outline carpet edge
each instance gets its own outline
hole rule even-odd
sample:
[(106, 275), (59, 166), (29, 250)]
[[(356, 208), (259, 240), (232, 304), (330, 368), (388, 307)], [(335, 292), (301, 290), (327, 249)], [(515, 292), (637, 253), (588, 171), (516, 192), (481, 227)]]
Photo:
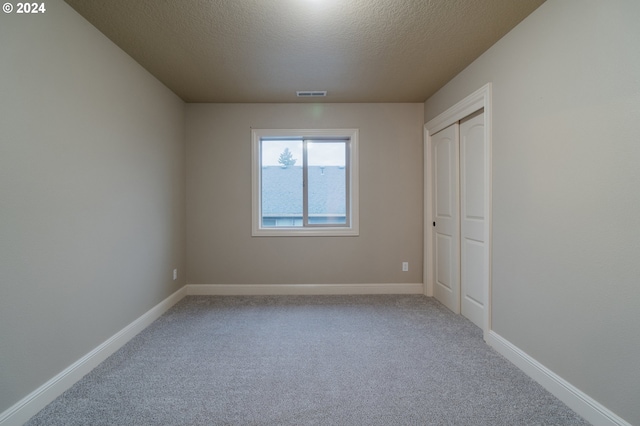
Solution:
[(486, 342), (498, 352), (574, 411), (595, 426), (630, 426), (632, 425), (561, 377), (493, 330), (488, 333)]
[(423, 283), (356, 283), (352, 284), (187, 284), (187, 295), (219, 296), (280, 295), (337, 295), (390, 294), (425, 294)]
[(18, 426), (23, 424), (45, 407), (107, 358), (123, 346), (183, 298), (187, 295), (187, 288), (184, 286), (165, 299), (82, 357), (9, 408), (0, 414), (0, 426)]

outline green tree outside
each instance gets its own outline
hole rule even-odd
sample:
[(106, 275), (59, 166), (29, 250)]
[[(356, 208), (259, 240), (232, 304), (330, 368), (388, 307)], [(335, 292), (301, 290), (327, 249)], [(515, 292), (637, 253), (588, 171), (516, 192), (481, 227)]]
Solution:
[(297, 160), (293, 158), (293, 156), (291, 152), (288, 147), (280, 154), (278, 162), (283, 165), (284, 168), (287, 168), (291, 166), (296, 165), (295, 164)]

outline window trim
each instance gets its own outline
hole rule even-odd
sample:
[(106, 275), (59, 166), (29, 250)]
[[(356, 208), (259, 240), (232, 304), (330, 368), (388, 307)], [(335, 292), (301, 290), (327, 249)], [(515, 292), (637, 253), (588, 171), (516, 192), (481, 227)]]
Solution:
[[(252, 236), (359, 236), (359, 200), (358, 155), (358, 129), (251, 129), (252, 155)], [(260, 142), (264, 138), (277, 138), (275, 137), (312, 139), (317, 138), (321, 139), (332, 138), (349, 139), (346, 170), (348, 170), (347, 185), (348, 220), (349, 226), (326, 226), (294, 227), (262, 227), (261, 216), (262, 218), (261, 181)]]

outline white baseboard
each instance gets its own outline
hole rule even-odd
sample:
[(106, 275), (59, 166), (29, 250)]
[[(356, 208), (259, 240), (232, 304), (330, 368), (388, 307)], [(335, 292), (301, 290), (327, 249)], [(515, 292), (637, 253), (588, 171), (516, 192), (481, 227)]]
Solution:
[(394, 284), (382, 283), (373, 283), (371, 284), (191, 284), (187, 285), (187, 295), (217, 295), (221, 296), (242, 295), (337, 295), (360, 294), (424, 294), (424, 288), (422, 283), (398, 283)]
[(552, 371), (540, 363), (494, 331), (490, 331), (486, 340), (488, 344), (564, 403), (583, 418), (595, 426), (631, 426), (630, 424)]
[(0, 426), (20, 426), (60, 395), (153, 322), (176, 303), (187, 295), (292, 295), (369, 294), (424, 294), (423, 283), (393, 284), (377, 284), (334, 284), (256, 285), (186, 285), (174, 293), (104, 342), (5, 411), (0, 414)]
[[(385, 284), (374, 284), (326, 284), (250, 285), (190, 284), (183, 287), (104, 342), (8, 409), (0, 414), (0, 426), (20, 426), (28, 420), (154, 321), (186, 295), (314, 295), (369, 294), (424, 294), (423, 283)], [(630, 424), (550, 370), (495, 332), (490, 330), (487, 337), (487, 343), (589, 422), (596, 426), (631, 426)]]
[(187, 294), (186, 287), (181, 288), (114, 335), (28, 395), (8, 409), (0, 414), (0, 426), (21, 426), (42, 409), (125, 344), (164, 313)]

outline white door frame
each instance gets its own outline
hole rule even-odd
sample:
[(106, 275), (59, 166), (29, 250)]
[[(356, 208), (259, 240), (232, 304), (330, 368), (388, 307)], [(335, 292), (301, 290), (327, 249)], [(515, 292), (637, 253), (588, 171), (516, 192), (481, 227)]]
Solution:
[(485, 150), (484, 156), (485, 184), (485, 197), (484, 201), (485, 211), (485, 234), (487, 239), (484, 260), (486, 274), (485, 279), (485, 312), (483, 324), (483, 333), (486, 340), (491, 329), (491, 286), (492, 220), (491, 209), (492, 169), (491, 165), (492, 151), (492, 133), (491, 82), (487, 84), (462, 100), (424, 125), (424, 188), (425, 192), (424, 203), (424, 261), (423, 278), (425, 285), (425, 295), (433, 297), (433, 255), (432, 250), (433, 228), (432, 224), (433, 220), (432, 178), (430, 173), (431, 157), (431, 135), (459, 121), (480, 109), (484, 109)]

